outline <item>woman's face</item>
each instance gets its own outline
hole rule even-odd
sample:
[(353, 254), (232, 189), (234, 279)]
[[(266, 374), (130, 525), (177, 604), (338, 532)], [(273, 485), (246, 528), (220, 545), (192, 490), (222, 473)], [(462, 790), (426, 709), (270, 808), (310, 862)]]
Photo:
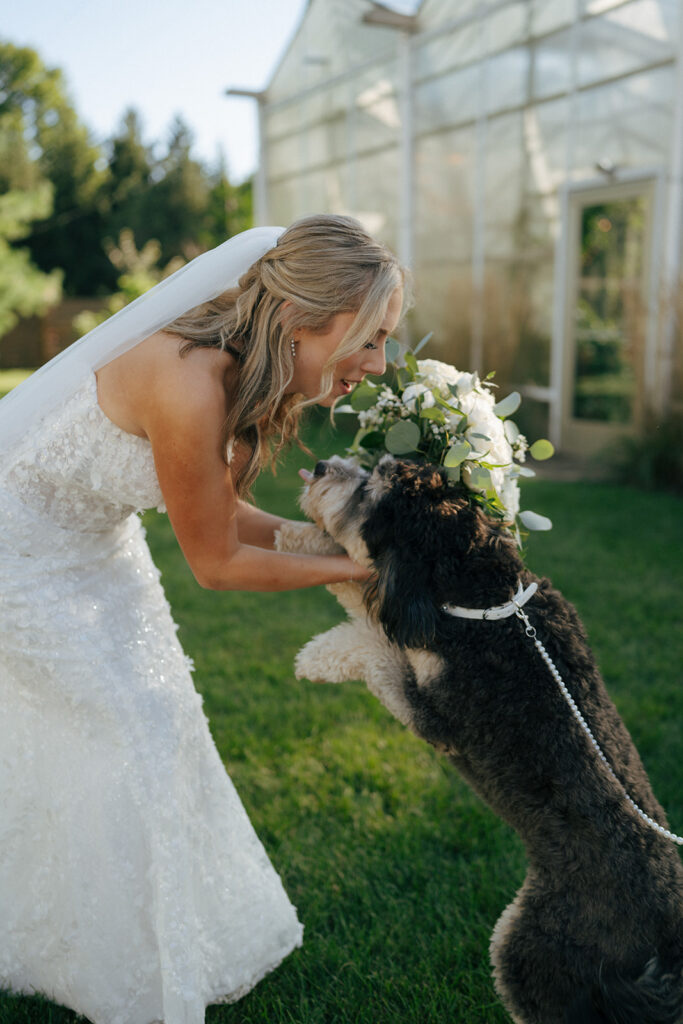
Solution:
[[(295, 331), (296, 353), (294, 364), (294, 374), (289, 386), (292, 391), (312, 398), (320, 393), (323, 367), (334, 354), (355, 318), (355, 312), (336, 314), (324, 333), (317, 333), (301, 327)], [(403, 296), (401, 288), (397, 288), (390, 297), (385, 317), (374, 338), (370, 340), (358, 351), (332, 365), (333, 387), (327, 396), (317, 403), (328, 408), (341, 396), (349, 394), (355, 385), (367, 375), (381, 375), (385, 369), (385, 345), (387, 337), (395, 330), (400, 317)]]

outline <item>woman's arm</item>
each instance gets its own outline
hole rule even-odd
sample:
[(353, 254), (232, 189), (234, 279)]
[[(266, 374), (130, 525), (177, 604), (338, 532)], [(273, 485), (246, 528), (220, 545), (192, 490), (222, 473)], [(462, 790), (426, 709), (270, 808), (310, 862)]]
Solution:
[(290, 521), (284, 518), (264, 511), (242, 500), (237, 500), (237, 525), (238, 537), (241, 543), (252, 545), (266, 549), (274, 549), (274, 533), (285, 523)]
[(235, 493), (231, 473), (223, 461), (219, 440), (225, 413), (225, 395), (221, 374), (207, 372), (210, 364), (206, 353), (194, 352), (182, 360), (171, 346), (172, 358), (151, 359), (149, 373), (140, 368), (138, 375), (131, 378), (129, 403), (152, 445), (158, 478), (173, 529), (186, 559), (200, 585), (209, 589), (267, 591), (295, 589), (353, 579), (363, 581), (371, 575), (369, 570), (343, 555), (309, 555), (271, 551), (274, 531), (283, 520), (241, 502)]

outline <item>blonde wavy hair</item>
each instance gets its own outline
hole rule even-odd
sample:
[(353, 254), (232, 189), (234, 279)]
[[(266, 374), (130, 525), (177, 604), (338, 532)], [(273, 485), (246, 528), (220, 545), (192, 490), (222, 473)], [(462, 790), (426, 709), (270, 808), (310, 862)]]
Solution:
[[(297, 438), (302, 409), (325, 398), (333, 388), (333, 365), (357, 351), (374, 338), (385, 317), (389, 299), (398, 287), (406, 288), (408, 274), (393, 254), (373, 237), (353, 218), (335, 215), (318, 215), (300, 219), (283, 232), (276, 245), (242, 275), (237, 286), (175, 319), (165, 330), (184, 339), (181, 356), (198, 347), (214, 347), (234, 354), (239, 366), (237, 386), (228, 394), (228, 413), (222, 430), (221, 443), (225, 461), (229, 463), (233, 445), (247, 456), (239, 459), (234, 483), (239, 496), (247, 493), (264, 463)], [(286, 393), (295, 369), (290, 340), (299, 327), (323, 334), (338, 313), (356, 313), (353, 322), (323, 369), (320, 393), (312, 398)], [(271, 442), (278, 438), (273, 452)]]

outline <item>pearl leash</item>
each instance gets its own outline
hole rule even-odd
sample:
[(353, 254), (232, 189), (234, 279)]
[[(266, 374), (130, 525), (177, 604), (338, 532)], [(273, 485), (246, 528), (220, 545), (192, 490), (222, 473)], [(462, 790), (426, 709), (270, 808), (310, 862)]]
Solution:
[(536, 630), (531, 624), (521, 605), (518, 605), (515, 614), (524, 623), (526, 635), (532, 640), (549, 669), (576, 720), (588, 738), (610, 775), (618, 785), (626, 799), (645, 824), (662, 836), (683, 847), (683, 837), (677, 835), (655, 821), (640, 808), (627, 792), (613, 770), (565, 684), (553, 661), (543, 645), (538, 639)]

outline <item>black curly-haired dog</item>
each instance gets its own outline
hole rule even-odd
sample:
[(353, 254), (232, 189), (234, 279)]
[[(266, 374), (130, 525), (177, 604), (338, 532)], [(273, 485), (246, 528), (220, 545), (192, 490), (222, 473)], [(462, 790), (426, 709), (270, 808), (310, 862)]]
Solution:
[[(400, 720), (448, 756), (476, 792), (522, 836), (530, 865), (523, 886), (496, 924), (490, 945), (496, 989), (513, 1019), (521, 1024), (575, 1024), (601, 1021), (616, 1024), (680, 1024), (683, 1020), (683, 870), (676, 846), (641, 820), (576, 720), (551, 673), (516, 615), (491, 621), (455, 617), (444, 610), (445, 605), (484, 609), (509, 603), (519, 584), (539, 583), (524, 610), (626, 792), (646, 814), (665, 826), (666, 822), (633, 743), (605, 689), (577, 613), (557, 590), (525, 569), (513, 540), (437, 468), (385, 458), (371, 475), (337, 456), (317, 467), (302, 496), (301, 506), (315, 523), (355, 558), (374, 565), (377, 581), (364, 594), (355, 584), (333, 587), (353, 618), (309, 642), (298, 655), (297, 674), (326, 682), (362, 678)], [(284, 537), (281, 547), (303, 547), (311, 541)]]

